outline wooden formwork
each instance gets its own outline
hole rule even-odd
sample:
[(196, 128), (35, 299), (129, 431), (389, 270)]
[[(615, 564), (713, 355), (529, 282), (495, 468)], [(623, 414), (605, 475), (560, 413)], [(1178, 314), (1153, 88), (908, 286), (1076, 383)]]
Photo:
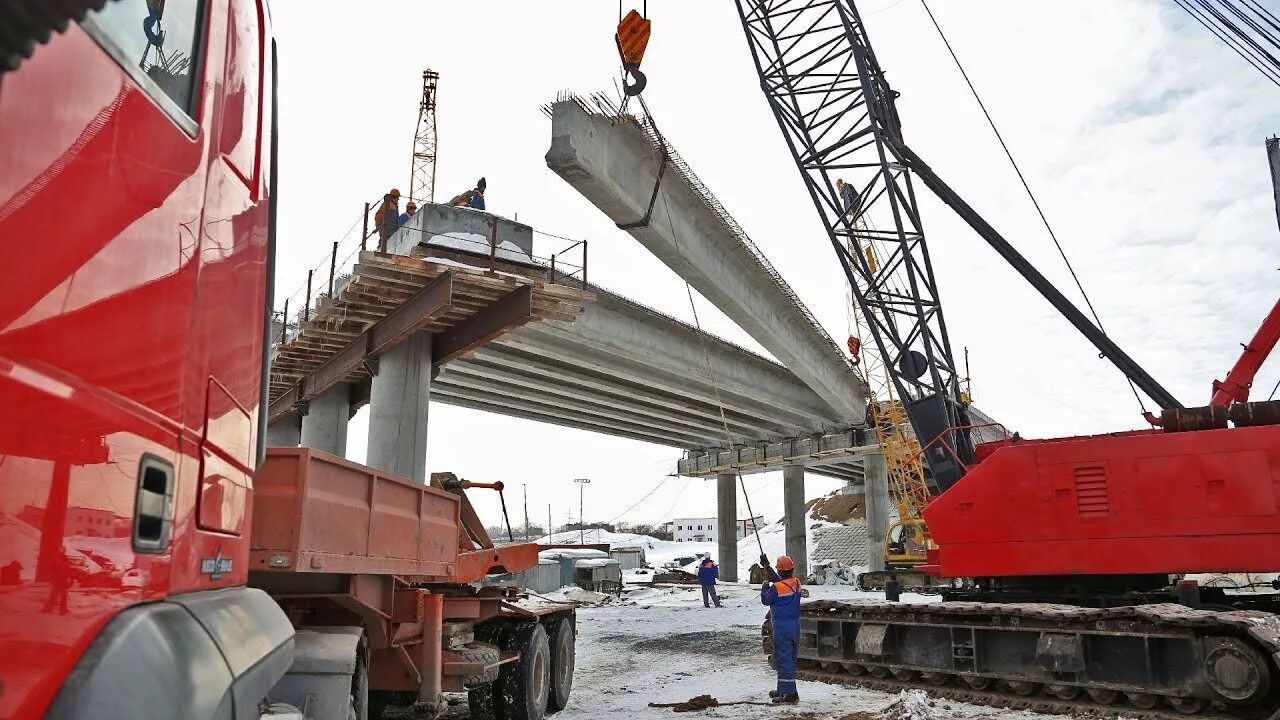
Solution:
[(296, 334), (277, 345), (271, 362), (269, 379), (272, 419), (339, 382), (358, 383), (369, 380), (369, 361), (420, 329), (437, 335), (433, 350), (434, 365), (447, 363), (525, 323), (546, 320), (573, 322), (595, 295), (589, 291), (507, 271), (494, 272), (461, 263), (362, 251), (348, 282), (329, 297), (322, 297)]

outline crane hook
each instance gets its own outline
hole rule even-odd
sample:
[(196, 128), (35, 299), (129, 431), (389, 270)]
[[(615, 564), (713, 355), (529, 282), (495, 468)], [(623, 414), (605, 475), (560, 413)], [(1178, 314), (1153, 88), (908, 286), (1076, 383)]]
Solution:
[[(650, 36), (651, 22), (633, 9), (619, 23), (615, 39), (624, 71), (624, 94), (629, 97), (639, 95), (647, 86), (647, 79), (640, 66)], [(627, 82), (626, 76), (630, 76), (632, 82)]]
[(629, 76), (634, 80), (629, 84), (624, 77), (623, 91), (624, 95), (631, 97), (639, 95), (643, 92), (647, 84), (647, 78), (637, 65), (623, 65), (624, 75)]

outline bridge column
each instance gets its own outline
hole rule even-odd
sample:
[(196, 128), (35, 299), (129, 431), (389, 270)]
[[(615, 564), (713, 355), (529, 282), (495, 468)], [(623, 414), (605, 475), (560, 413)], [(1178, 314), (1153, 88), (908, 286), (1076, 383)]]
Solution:
[(289, 412), (268, 425), (266, 443), (268, 447), (297, 447), (301, 441), (301, 418), (296, 412)]
[(804, 466), (788, 466), (783, 468), (783, 498), (786, 554), (796, 563), (795, 576), (802, 579), (807, 578), (808, 564), (807, 549), (807, 522), (805, 510)]
[(426, 483), (426, 452), (428, 411), (432, 364), (432, 338), (430, 333), (419, 331), (378, 358), (377, 372), (372, 379), (370, 394), (370, 414), (367, 461), (369, 465), (383, 471), (421, 483)]
[(302, 417), (300, 439), (300, 445), (327, 453), (339, 457), (345, 457), (347, 440), (347, 429), (350, 416), (350, 387), (345, 383), (339, 383), (309, 402), (306, 414)]
[(864, 455), (864, 501), (866, 512), (866, 520), (869, 566), (870, 571), (883, 571), (885, 567), (883, 551), (886, 533), (888, 529), (890, 509), (886, 462), (882, 453)]
[(738, 532), (736, 493), (736, 474), (719, 474), (717, 478), (717, 514), (718, 562), (720, 566), (720, 579), (726, 582), (738, 582)]

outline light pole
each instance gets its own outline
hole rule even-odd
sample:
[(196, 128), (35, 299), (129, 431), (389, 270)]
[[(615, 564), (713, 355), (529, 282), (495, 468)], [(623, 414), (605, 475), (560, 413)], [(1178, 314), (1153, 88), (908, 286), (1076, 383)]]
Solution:
[(580, 545), (585, 545), (584, 536), (585, 523), (583, 516), (583, 503), (585, 484), (589, 484), (592, 480), (584, 478), (574, 479), (574, 482), (580, 484), (580, 514), (579, 518), (580, 532)]

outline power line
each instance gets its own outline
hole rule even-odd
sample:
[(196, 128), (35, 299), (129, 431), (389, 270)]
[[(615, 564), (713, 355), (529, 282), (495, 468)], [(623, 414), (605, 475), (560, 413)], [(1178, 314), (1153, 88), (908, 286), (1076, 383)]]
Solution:
[(1280, 39), (1276, 33), (1280, 28), (1280, 19), (1255, 0), (1245, 0), (1243, 5), (1235, 0), (1174, 0), (1176, 4), (1218, 39), (1274, 84), (1280, 86), (1280, 59), (1276, 58), (1280, 50)]
[(656, 492), (671, 477), (667, 476), (662, 479), (656, 486), (628, 508), (606, 522), (606, 524), (611, 524), (641, 504)]

